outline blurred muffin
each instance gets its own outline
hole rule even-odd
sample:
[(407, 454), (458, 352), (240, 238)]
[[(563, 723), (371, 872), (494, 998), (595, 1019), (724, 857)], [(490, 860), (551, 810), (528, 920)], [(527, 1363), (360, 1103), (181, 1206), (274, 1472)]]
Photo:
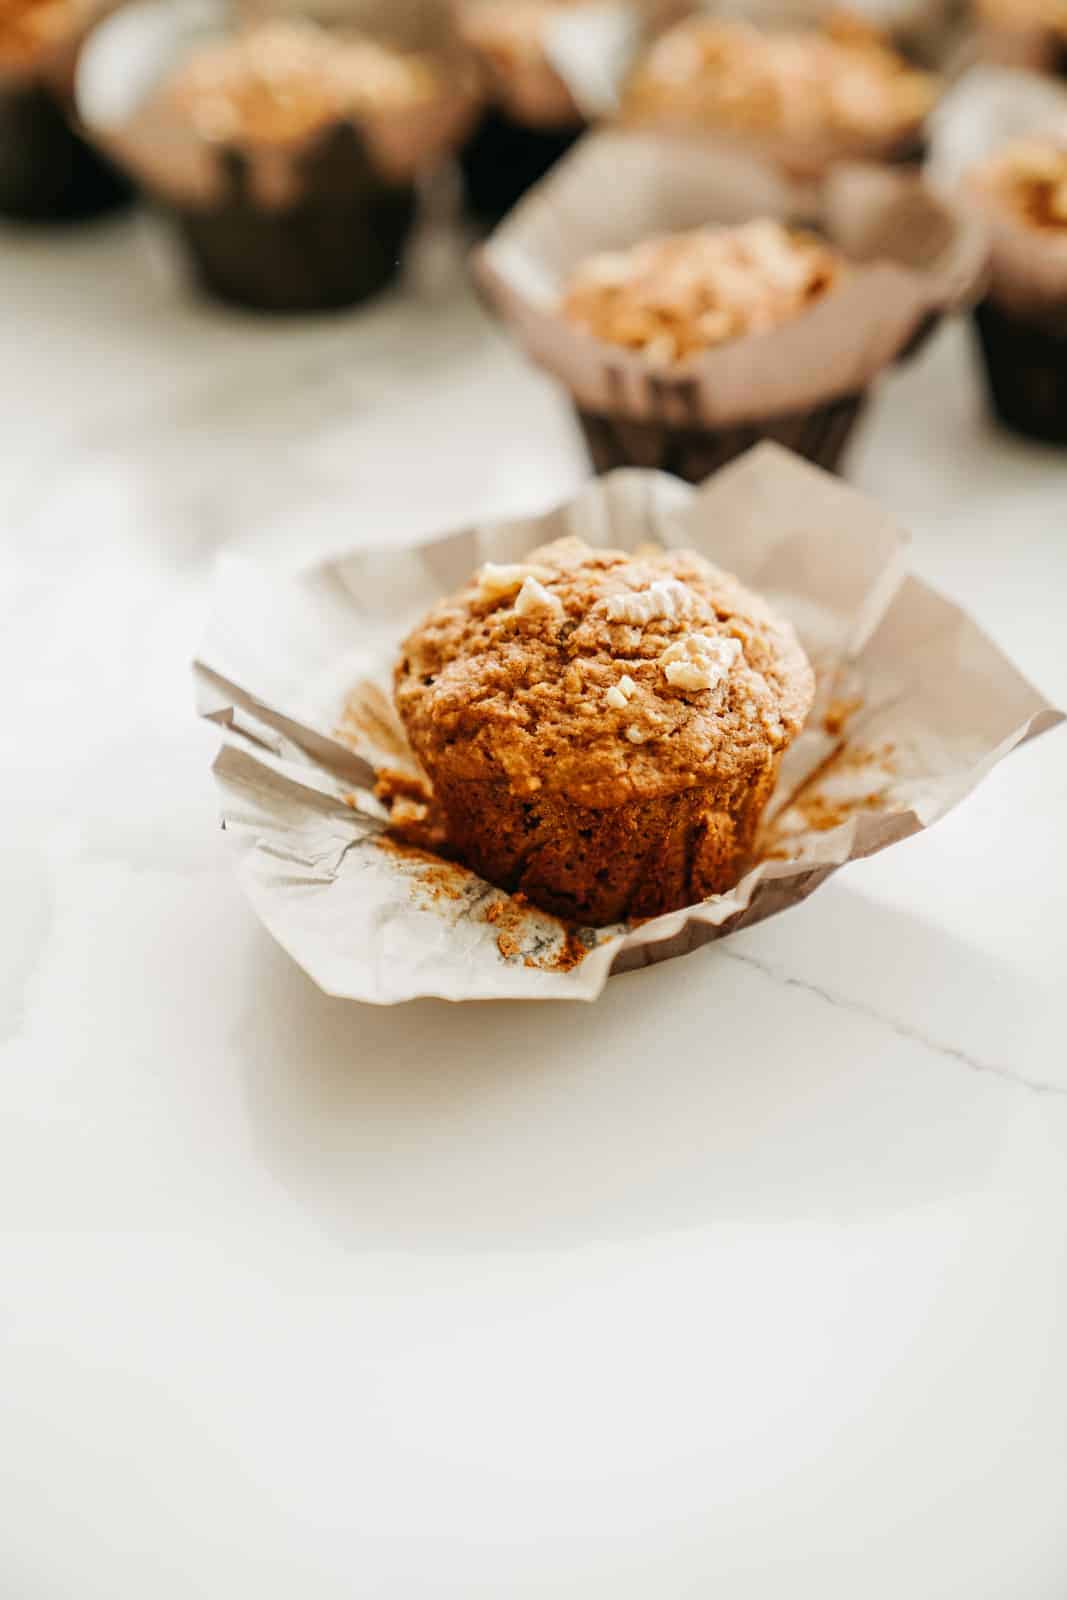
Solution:
[[(561, 314), (572, 326), (612, 346), (640, 353), (671, 382), (684, 382), (687, 363), (726, 343), (760, 336), (804, 315), (846, 280), (849, 268), (843, 255), (822, 239), (767, 217), (731, 226), (708, 227), (645, 240), (629, 250), (595, 255), (579, 264), (564, 287)], [(741, 427), (702, 428), (696, 418), (681, 416), (643, 423), (579, 409), (579, 418), (597, 471), (656, 462), (695, 482), (760, 438), (772, 437), (830, 470), (836, 469), (863, 404), (862, 397), (846, 394), (800, 413), (755, 419)]]
[(86, 0), (6, 0), (0, 11), (0, 213), (24, 220), (76, 220), (96, 215), (127, 199), (128, 189), (108, 163), (98, 157), (71, 124), (72, 77), (78, 50), (95, 8)]
[(939, 80), (908, 65), (873, 29), (850, 20), (831, 20), (824, 30), (763, 30), (747, 23), (703, 17), (682, 22), (655, 41), (635, 70), (624, 93), (622, 115), (629, 124), (737, 139), (778, 155), (787, 167), (801, 174), (820, 172), (830, 160), (856, 157), (915, 160), (922, 152), (922, 127), (936, 97)]
[[(204, 0), (137, 6), (112, 18), (90, 40), (79, 76), (79, 100), (93, 133), (175, 217), (202, 282), (226, 300), (267, 310), (314, 310), (351, 305), (384, 288), (397, 274), (415, 213), (417, 177), (446, 157), (467, 133), (475, 108), (473, 74), (438, 42), (440, 14), (434, 0), (421, 9), (426, 22), (425, 48), (393, 41), (389, 36), (327, 30), (307, 20), (261, 20), (235, 32), (226, 25), (226, 12)], [(129, 62), (136, 64), (140, 80), (126, 85)], [(205, 5), (213, 23), (205, 37)]]
[(1025, 435), (1067, 445), (1067, 138), (1051, 136), (1014, 141), (970, 172), (966, 186), (992, 227), (990, 293), (974, 312), (994, 408), (1004, 422)]
[(489, 220), (503, 216), (573, 143), (583, 128), (583, 118), (570, 91), (549, 57), (549, 31), (579, 0), (457, 0), (455, 15), (460, 36), (477, 60), (485, 78), (488, 107), (462, 157), (468, 202), (475, 214)]
[(450, 842), (465, 862), (487, 880), (559, 915), (596, 925), (673, 910), (731, 888), (744, 871), (784, 751), (802, 725), (813, 698), (813, 675), (791, 627), (736, 581), (691, 552), (650, 549), (631, 555), (569, 539), (539, 549), (516, 566), (485, 565), (459, 594), (440, 602), (405, 642), (395, 678), (397, 708), (446, 816)]
[[(268, 21), (206, 46), (183, 63), (161, 90), (176, 117), (207, 145), (228, 153), (231, 188), (218, 209), (186, 212), (182, 225), (203, 279), (225, 298), (249, 305), (280, 309), (317, 309), (354, 303), (380, 290), (396, 275), (416, 208), (412, 185), (384, 182), (359, 128), (366, 119), (406, 114), (429, 101), (435, 89), (432, 71), (424, 61), (405, 57), (367, 38), (335, 38), (308, 22)], [(301, 175), (271, 194), (270, 160), (297, 152)], [(259, 160), (266, 183), (253, 194), (247, 170)]]
[(976, 0), (975, 12), (978, 25), (978, 48), (981, 58), (997, 64), (1067, 77), (1067, 0)]

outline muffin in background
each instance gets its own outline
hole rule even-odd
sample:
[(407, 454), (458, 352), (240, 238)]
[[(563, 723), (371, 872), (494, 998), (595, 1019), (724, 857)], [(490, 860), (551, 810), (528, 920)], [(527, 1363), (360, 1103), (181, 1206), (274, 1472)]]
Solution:
[[(460, 142), (475, 111), (473, 77), (442, 51), (404, 47), (385, 36), (328, 30), (306, 19), (267, 18), (231, 32), (220, 7), (195, 0), (184, 6), (149, 4), (121, 13), (97, 31), (87, 49), (78, 89), (94, 136), (117, 156), (176, 221), (200, 280), (221, 298), (253, 308), (280, 311), (327, 309), (355, 304), (387, 286), (398, 273), (416, 211), (416, 180)], [(116, 114), (110, 80), (120, 80), (131, 57), (141, 63), (143, 82), (124, 89)]]
[(989, 293), (974, 312), (994, 409), (1004, 423), (1029, 437), (1067, 445), (1067, 135), (1015, 139), (971, 170), (966, 187), (991, 225), (992, 247)]
[(500, 218), (568, 150), (583, 129), (584, 119), (568, 87), (550, 60), (549, 33), (561, 16), (583, 0), (456, 0), (455, 13), (458, 34), (477, 60), (485, 79), (487, 107), (461, 157), (468, 203), (474, 214), (488, 220)]
[(0, 214), (27, 221), (73, 221), (93, 217), (127, 200), (130, 191), (117, 172), (86, 143), (72, 123), (72, 79), (79, 47), (96, 8), (85, 0), (8, 0), (0, 10)]
[(1067, 76), (1067, 3), (1063, 0), (976, 0), (977, 45), (980, 58), (997, 65), (1022, 68), (1061, 77)]
[(460, 593), (439, 603), (407, 639), (394, 677), (397, 709), (446, 817), (450, 844), (466, 864), (490, 882), (556, 914), (596, 926), (675, 910), (733, 887), (745, 869), (784, 751), (805, 722), (815, 692), (812, 671), (790, 625), (778, 619), (763, 601), (693, 552), (646, 548), (631, 555), (566, 538), (536, 550), (518, 565), (485, 565)]
[(831, 18), (823, 28), (757, 27), (750, 23), (705, 16), (685, 19), (656, 40), (637, 64), (624, 90), (620, 116), (628, 125), (736, 140), (778, 158), (787, 170), (801, 176), (817, 176), (834, 160), (864, 158), (915, 162), (923, 153), (923, 124), (936, 99), (940, 80), (906, 62), (875, 29), (852, 18)]
[[(805, 314), (844, 280), (849, 269), (843, 255), (817, 236), (765, 217), (730, 226), (708, 227), (646, 239), (629, 250), (595, 255), (578, 264), (564, 287), (561, 312), (574, 327), (607, 344), (642, 354), (666, 375), (684, 375), (687, 361), (730, 341), (758, 336)], [(711, 452), (720, 449), (727, 460), (761, 437), (771, 437), (833, 471), (837, 466), (863, 401), (847, 395), (809, 412), (718, 436), (714, 447), (707, 437), (696, 446), (703, 468), (718, 465)], [(585, 410), (579, 416), (597, 471), (607, 471), (656, 446), (652, 431), (643, 441), (638, 423), (619, 424)], [(664, 464), (682, 464), (680, 455)]]
[(943, 315), (968, 302), (986, 261), (986, 228), (961, 205), (934, 194), (914, 174), (884, 165), (836, 165), (818, 185), (790, 185), (774, 162), (684, 137), (612, 129), (588, 135), (474, 254), (477, 281), (533, 361), (556, 377), (575, 409), (597, 471), (628, 465), (665, 470), (696, 484), (758, 441), (772, 439), (830, 470), (837, 470), (871, 388), (889, 366), (915, 352)]

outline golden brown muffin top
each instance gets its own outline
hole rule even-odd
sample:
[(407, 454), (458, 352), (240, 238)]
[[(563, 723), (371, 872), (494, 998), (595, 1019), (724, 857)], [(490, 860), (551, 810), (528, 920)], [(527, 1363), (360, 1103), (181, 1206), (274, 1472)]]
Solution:
[(579, 265), (567, 283), (561, 305), (566, 318), (594, 336), (625, 348), (640, 350), (659, 363), (670, 365), (730, 339), (767, 331), (804, 312), (839, 282), (845, 271), (844, 258), (819, 239), (767, 218), (735, 226), (710, 227), (649, 239), (626, 251), (595, 255)]
[(434, 93), (434, 71), (422, 58), (403, 54), (367, 38), (332, 34), (307, 22), (279, 20), (254, 25), (233, 36), (214, 41), (197, 50), (174, 73), (167, 88), (171, 102), (204, 139), (282, 142), (300, 139), (329, 123), (365, 113), (406, 109)]
[(999, 27), (1011, 29), (1045, 29), (1058, 34), (1067, 33), (1067, 0), (977, 0), (976, 10), (981, 18)]
[(452, 779), (505, 779), (513, 793), (564, 792), (579, 805), (608, 807), (753, 773), (793, 738), (807, 714), (814, 690), (812, 672), (790, 625), (775, 616), (765, 602), (692, 551), (593, 549), (575, 538), (543, 546), (517, 565), (485, 565), (461, 592), (440, 602), (405, 642), (396, 674), (397, 703), (416, 752), (429, 771), (445, 750)]
[(1048, 230), (1067, 230), (1067, 144), (1051, 139), (1028, 138), (1011, 142), (970, 174), (970, 182), (977, 192), (1030, 226)]
[(89, 17), (92, 8), (83, 0), (4, 0), (0, 7), (0, 66), (18, 67), (30, 61), (39, 53), (55, 46), (70, 34), (79, 31)]
[(911, 67), (874, 32), (853, 22), (832, 24), (824, 31), (762, 30), (750, 24), (697, 17), (676, 25), (654, 43), (636, 70), (625, 94), (624, 113), (633, 122), (749, 133), (770, 133), (807, 137), (831, 135), (885, 139), (902, 137), (917, 128), (934, 103), (938, 80)]

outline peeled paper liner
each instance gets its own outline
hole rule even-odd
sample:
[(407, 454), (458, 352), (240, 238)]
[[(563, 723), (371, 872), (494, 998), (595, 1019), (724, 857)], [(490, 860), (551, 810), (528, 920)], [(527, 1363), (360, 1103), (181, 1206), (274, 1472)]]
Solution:
[[(226, 152), (237, 149), (247, 162), (250, 191), (263, 206), (286, 207), (300, 198), (308, 162), (336, 124), (330, 124), (305, 139), (275, 146), (241, 140), (225, 146), (203, 139), (157, 91), (186, 55), (233, 27), (234, 13), (222, 0), (134, 0), (91, 33), (77, 68), (76, 93), (79, 116), (95, 143), (148, 190), (174, 205), (207, 208), (227, 198)], [(344, 9), (345, 26), (406, 50), (424, 50), (435, 58), (440, 91), (407, 109), (354, 115), (351, 121), (363, 138), (369, 157), (387, 183), (410, 183), (462, 142), (479, 108), (474, 74), (468, 59), (452, 45), (436, 0), (355, 0)], [(288, 13), (286, 6), (266, 4), (248, 8), (236, 18), (245, 22)]]
[[(799, 903), (844, 862), (872, 854), (928, 826), (957, 804), (1012, 747), (1062, 720), (961, 609), (903, 570), (902, 537), (884, 513), (839, 481), (773, 445), (763, 444), (694, 491), (665, 475), (631, 469), (609, 474), (548, 515), (464, 529), (412, 549), (366, 549), (285, 580), (234, 562), (221, 572), (215, 614), (195, 667), (199, 708), (224, 738), (215, 766), (224, 823), (243, 888), (264, 925), (322, 989), (333, 995), (386, 1004), (428, 995), (451, 999), (596, 999), (610, 974), (670, 959)], [(517, 561), (542, 542), (568, 535), (629, 550), (649, 541), (697, 549), (762, 594), (793, 622), (817, 672), (817, 698), (808, 726), (787, 755), (768, 814), (759, 860), (730, 893), (642, 924), (602, 929), (569, 928), (438, 857), (392, 845), (385, 834), (386, 813), (372, 793), (378, 768), (405, 763), (390, 707), (391, 669), (402, 637), (438, 597), (464, 583), (482, 560)]]
[[(481, 287), (532, 358), (564, 384), (581, 409), (638, 419), (717, 427), (793, 412), (862, 390), (904, 350), (925, 321), (964, 304), (980, 282), (988, 249), (980, 221), (933, 194), (915, 177), (876, 166), (840, 166), (817, 188), (790, 184), (773, 166), (722, 148), (663, 135), (605, 131), (589, 135), (529, 194), (474, 255), (474, 270)], [(763, 216), (820, 227), (855, 265), (848, 278), (805, 313), (772, 331), (728, 341), (676, 368), (657, 366), (644, 354), (612, 346), (571, 325), (558, 309), (565, 282), (581, 261), (598, 252), (623, 250), (653, 235)]]
[(991, 231), (991, 289), (994, 300), (1024, 318), (1055, 312), (1061, 321), (1067, 311), (1067, 230), (1037, 229), (1014, 217), (968, 184), (968, 173), (1013, 139), (1049, 134), (1067, 147), (1067, 89), (1055, 80), (1018, 70), (981, 65), (963, 76), (939, 107), (932, 125), (930, 172), (932, 181), (946, 194), (959, 194)]

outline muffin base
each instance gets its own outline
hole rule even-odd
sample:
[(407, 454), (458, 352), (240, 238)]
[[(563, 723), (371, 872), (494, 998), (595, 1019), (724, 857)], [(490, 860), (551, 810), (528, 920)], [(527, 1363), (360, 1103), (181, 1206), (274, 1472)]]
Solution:
[(0, 213), (12, 219), (35, 222), (71, 222), (89, 219), (113, 210), (131, 199), (131, 187), (72, 127), (60, 103), (48, 89), (40, 85), (0, 87)]
[(212, 209), (178, 210), (174, 215), (202, 284), (221, 299), (249, 308), (275, 313), (336, 309), (356, 304), (383, 290), (400, 272), (404, 245), (414, 222), (416, 203), (415, 187), (390, 185), (376, 172), (357, 131), (346, 124), (331, 132), (306, 160), (302, 173), (304, 188), (297, 202), (281, 208), (264, 207), (251, 192), (247, 159), (234, 149), (223, 153), (224, 199)]
[(460, 156), (468, 209), (481, 220), (492, 223), (500, 220), (518, 201), (574, 144), (583, 130), (577, 126), (544, 129), (532, 127), (516, 122), (497, 109), (491, 109), (482, 119)]
[(983, 356), (992, 406), (1000, 421), (1018, 433), (1043, 442), (1067, 445), (1067, 311), (1058, 327), (1028, 322), (1001, 309), (989, 299), (974, 309), (974, 320)]
[(509, 892), (522, 892), (530, 902), (556, 915), (588, 925), (603, 926), (634, 918), (648, 918), (690, 905), (734, 887), (750, 859), (761, 815), (773, 790), (778, 762), (774, 759), (753, 777), (735, 781), (732, 789), (698, 788), (611, 808), (579, 807), (564, 797), (545, 794), (523, 800), (515, 796), (504, 782), (435, 780), (435, 793), (447, 815), (449, 840), (457, 855), (484, 879)]
[(680, 426), (656, 420), (637, 420), (578, 409), (577, 413), (596, 473), (602, 474), (621, 466), (636, 466), (664, 470), (695, 485), (761, 440), (773, 440), (830, 471), (837, 471), (848, 441), (865, 405), (866, 392), (836, 399), (816, 409), (715, 429), (689, 425)]

